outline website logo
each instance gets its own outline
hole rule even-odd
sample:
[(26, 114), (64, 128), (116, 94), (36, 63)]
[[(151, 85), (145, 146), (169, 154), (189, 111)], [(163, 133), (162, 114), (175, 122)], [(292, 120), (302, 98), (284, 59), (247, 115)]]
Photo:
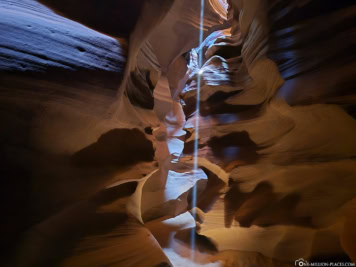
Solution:
[(302, 258), (299, 259), (295, 261), (295, 266), (302, 267), (306, 266), (317, 267), (340, 267), (344, 266), (349, 267), (353, 266), (352, 267), (356, 266), (355, 263), (349, 262), (309, 262), (305, 260)]
[(304, 266), (308, 266), (308, 262), (305, 260), (301, 258), (295, 261), (295, 266), (300, 266), (300, 267)]

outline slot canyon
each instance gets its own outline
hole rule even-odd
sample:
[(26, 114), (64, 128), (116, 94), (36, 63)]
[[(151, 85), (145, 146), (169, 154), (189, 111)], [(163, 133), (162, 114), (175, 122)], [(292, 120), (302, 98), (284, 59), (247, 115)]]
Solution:
[(1, 252), (0, 267), (99, 267), (103, 266), (164, 267), (192, 267), (356, 266), (356, 2), (352, 0), (63, 0), (0, 0), (0, 104)]

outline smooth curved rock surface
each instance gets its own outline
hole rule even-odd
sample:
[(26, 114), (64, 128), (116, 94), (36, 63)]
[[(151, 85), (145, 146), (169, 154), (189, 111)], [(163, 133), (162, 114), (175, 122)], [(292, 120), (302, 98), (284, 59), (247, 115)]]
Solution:
[[(354, 90), (349, 86), (355, 79), (347, 75), (355, 62), (349, 58), (348, 50), (352, 47), (352, 41), (343, 43), (345, 50), (340, 50), (335, 44), (338, 36), (350, 33), (347, 29), (354, 28), (356, 24), (347, 22), (355, 7), (348, 2), (338, 3), (311, 1), (298, 5), (296, 0), (289, 3), (277, 3), (266, 1), (232, 1), (234, 16), (230, 35), (213, 39), (200, 47), (205, 53), (203, 72), (199, 74), (197, 52), (192, 50), (188, 72), (190, 77), (182, 93), (183, 107), (187, 117), (186, 127), (188, 132), (184, 153), (188, 155), (193, 153), (195, 134), (197, 79), (202, 78), (199, 119), (199, 156), (217, 164), (229, 174), (229, 187), (216, 201), (211, 210), (204, 214), (204, 222), (199, 221), (199, 233), (211, 239), (219, 251), (230, 250), (257, 251), (266, 256), (287, 261), (292, 258), (319, 259), (328, 259), (331, 255), (345, 259), (345, 252), (351, 257), (354, 253), (346, 250), (345, 228), (352, 237), (354, 231), (347, 227), (352, 219), (351, 212), (356, 186), (352, 184), (356, 174), (354, 169), (355, 163), (354, 118), (348, 114), (353, 101)], [(216, 77), (216, 88), (208, 85)], [(331, 57), (337, 53), (338, 57), (330, 64)], [(224, 67), (217, 68), (217, 60)], [(327, 27), (329, 34), (323, 34)], [(276, 185), (282, 180), (284, 185)]]
[[(198, 45), (200, 1), (171, 0), (121, 1), (98, 1), (2, 0), (0, 4), (0, 122), (4, 127), (0, 134), (1, 170), (2, 181), (0, 194), (6, 206), (2, 207), (2, 240), (3, 262), (8, 266), (293, 266), (300, 257), (310, 261), (355, 261), (355, 229), (356, 169), (354, 63), (353, 52), (355, 4), (351, 1), (329, 1), (205, 0), (204, 42)], [(194, 170), (194, 140), (198, 136), (198, 168)], [(196, 111), (197, 79), (202, 81), (200, 91), (200, 112)], [(200, 51), (204, 55), (202, 69), (198, 63)], [(196, 132), (196, 119), (199, 123), (199, 133)], [(38, 3), (47, 4), (53, 11)]]

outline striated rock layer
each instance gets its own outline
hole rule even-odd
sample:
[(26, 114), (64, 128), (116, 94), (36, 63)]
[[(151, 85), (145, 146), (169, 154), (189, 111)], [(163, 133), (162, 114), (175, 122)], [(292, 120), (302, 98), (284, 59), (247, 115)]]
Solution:
[[(355, 241), (356, 173), (355, 111), (354, 22), (356, 7), (352, 1), (333, 1), (205, 0), (204, 27), (200, 29), (200, 0), (97, 1), (1, 0), (0, 5), (0, 75), (1, 171), (2, 221), (2, 262), (7, 266), (292, 266), (299, 257), (311, 261), (356, 261)], [(198, 136), (198, 169), (193, 169), (194, 140)], [(200, 111), (196, 110), (197, 90), (200, 90)], [(199, 30), (203, 30), (204, 42), (199, 44)], [(201, 69), (198, 63), (200, 50), (203, 56)], [(199, 119), (199, 134), (194, 126)], [(194, 193), (198, 204), (193, 208)]]
[[(213, 206), (204, 216), (204, 223), (200, 225), (200, 233), (215, 243), (219, 251), (232, 250), (257, 251), (266, 256), (285, 261), (302, 258), (309, 260), (354, 260), (355, 248), (349, 243), (355, 232), (348, 226), (353, 219), (355, 192), (355, 163), (356, 144), (353, 137), (356, 130), (353, 115), (355, 77), (349, 74), (354, 72), (354, 60), (350, 58), (353, 41), (352, 29), (356, 26), (349, 20), (354, 16), (355, 6), (345, 0), (341, 3), (313, 1), (285, 3), (281, 1), (232, 1), (234, 17), (230, 35), (216, 38), (212, 45), (207, 42), (192, 52), (188, 82), (182, 93), (189, 132), (184, 151), (188, 156), (192, 151), (195, 134), (195, 108), (198, 74), (202, 80), (199, 120), (199, 156), (217, 164), (229, 174), (229, 185)], [(198, 69), (197, 56), (199, 49), (203, 49), (205, 57), (202, 69)], [(341, 48), (339, 36), (346, 36)]]

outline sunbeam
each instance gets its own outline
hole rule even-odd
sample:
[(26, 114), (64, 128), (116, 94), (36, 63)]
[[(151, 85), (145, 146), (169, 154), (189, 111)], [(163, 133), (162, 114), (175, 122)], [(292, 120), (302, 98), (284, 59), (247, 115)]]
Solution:
[[(199, 132), (199, 125), (200, 103), (200, 93), (202, 73), (203, 73), (202, 69), (202, 61), (203, 53), (202, 49), (199, 49), (198, 57), (198, 63), (200, 71), (198, 76), (197, 74), (197, 88), (196, 101), (195, 124), (195, 130), (194, 149), (194, 153), (193, 157), (194, 157), (193, 171), (194, 175), (197, 173), (198, 165), (198, 154)], [(200, 22), (199, 41), (199, 48), (203, 42), (204, 24), (204, 0), (201, 0)], [(195, 209), (197, 202), (197, 189), (195, 184), (193, 188), (192, 199), (192, 215), (195, 221), (196, 217), (196, 213)], [(192, 228), (191, 239), (192, 258), (194, 258), (195, 242), (195, 228)]]

